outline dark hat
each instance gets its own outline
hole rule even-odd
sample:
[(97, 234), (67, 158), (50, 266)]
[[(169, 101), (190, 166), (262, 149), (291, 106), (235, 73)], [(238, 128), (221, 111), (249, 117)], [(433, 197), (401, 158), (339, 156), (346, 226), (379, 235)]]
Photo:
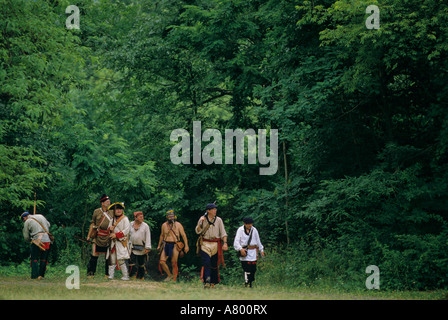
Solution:
[(250, 217), (245, 217), (243, 220), (244, 223), (247, 224), (253, 224), (254, 222), (254, 220)]
[(125, 209), (124, 203), (117, 202), (109, 206), (108, 210), (121, 209), (125, 210), (123, 209)]
[(206, 210), (209, 210), (214, 208), (218, 208), (216, 207), (218, 206), (213, 203), (209, 203), (208, 205), (207, 203)]
[(27, 216), (31, 214), (27, 211), (23, 212), (21, 215), (21, 219), (22, 219)]
[(109, 197), (105, 194), (103, 194), (100, 199), (100, 202), (103, 202), (109, 199)]

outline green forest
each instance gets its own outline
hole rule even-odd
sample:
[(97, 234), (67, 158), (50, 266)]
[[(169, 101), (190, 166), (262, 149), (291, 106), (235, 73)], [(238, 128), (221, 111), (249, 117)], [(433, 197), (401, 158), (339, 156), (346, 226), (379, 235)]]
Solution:
[[(0, 267), (12, 269), (29, 261), (29, 244), (23, 240), (21, 215), (24, 210), (33, 211), (36, 196), (36, 210), (47, 218), (56, 240), (50, 255), (50, 265), (77, 264), (85, 268), (91, 247), (77, 239), (86, 237), (93, 211), (100, 206), (99, 199), (105, 192), (113, 202), (125, 202), (125, 214), (133, 221), (133, 211), (142, 211), (152, 231), (152, 248), (156, 248), (166, 210), (174, 209), (187, 234), (191, 250), (180, 263), (181, 269), (199, 270), (200, 259), (195, 256), (195, 226), (207, 203), (216, 201), (231, 243), (244, 217), (251, 216), (267, 251), (272, 282), (295, 286), (312, 285), (324, 278), (335, 285), (343, 283), (365, 288), (366, 266), (377, 265), (381, 275), (381, 290), (425, 290), (448, 289), (448, 3), (444, 0), (135, 0), (0, 0)], [(222, 133), (222, 163), (193, 162), (194, 139), (190, 139), (189, 163), (174, 164), (169, 155), (178, 142), (171, 139), (172, 130), (183, 129), (192, 134), (193, 122), (200, 121), (202, 133), (211, 128)], [(267, 151), (279, 159), (275, 174), (260, 175), (260, 168), (268, 166), (258, 160), (250, 164), (248, 148), (242, 164), (225, 157), (224, 134), (228, 130), (267, 129)], [(379, 7), (379, 28), (367, 28), (367, 6)], [(66, 10), (71, 4), (79, 7), (79, 28), (69, 28), (72, 12)], [(239, 270), (232, 247), (225, 255), (228, 270)], [(272, 129), (278, 130), (278, 151), (272, 152)], [(202, 150), (211, 143), (202, 137)]]

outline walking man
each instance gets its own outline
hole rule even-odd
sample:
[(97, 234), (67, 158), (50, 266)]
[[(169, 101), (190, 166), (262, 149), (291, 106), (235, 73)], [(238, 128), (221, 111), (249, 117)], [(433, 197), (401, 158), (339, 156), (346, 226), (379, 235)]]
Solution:
[(144, 217), (142, 211), (134, 212), (134, 220), (131, 224), (130, 233), (130, 239), (132, 246), (130, 257), (130, 276), (131, 278), (135, 276), (138, 279), (143, 279), (146, 272), (145, 266), (147, 262), (148, 253), (151, 248), (151, 236), (150, 229), (147, 223), (144, 222)]
[(44, 216), (39, 214), (30, 215), (29, 212), (24, 212), (21, 216), (21, 218), (24, 223), (23, 232), (24, 241), (31, 242), (30, 250), (31, 252), (31, 279), (43, 279), (45, 275), (47, 262), (51, 240), (50, 242), (49, 232), (50, 224)]
[(126, 263), (126, 260), (130, 258), (130, 255), (128, 247), (128, 236), (131, 228), (129, 220), (124, 214), (125, 205), (118, 202), (111, 205), (108, 209), (114, 213), (114, 218), (112, 226), (110, 228), (110, 235), (111, 243), (108, 251), (109, 265), (109, 279), (113, 280), (116, 267), (122, 272), (122, 276), (121, 280), (129, 280), (129, 275)]
[[(161, 252), (159, 263), (159, 269), (162, 274), (162, 269), (166, 272), (167, 276), (166, 281), (176, 281), (178, 274), (178, 268), (177, 263), (179, 256), (183, 256), (184, 253), (188, 253), (189, 249), (187, 237), (182, 224), (176, 221), (177, 217), (172, 208), (166, 212), (166, 222), (162, 224), (157, 250)], [(171, 258), (172, 274), (166, 262), (168, 258)], [(181, 242), (180, 237), (182, 237), (184, 243)]]
[[(106, 255), (110, 244), (110, 240), (109, 236), (110, 232), (109, 228), (111, 227), (113, 218), (113, 213), (108, 210), (108, 208), (110, 205), (110, 200), (107, 195), (103, 194), (100, 199), (101, 207), (96, 209), (93, 213), (91, 223), (87, 237), (87, 241), (93, 238), (92, 254), (87, 266), (87, 275), (92, 277), (96, 274), (97, 264), (100, 253), (104, 253)], [(106, 260), (105, 271), (105, 275), (109, 276), (107, 258)]]
[(241, 262), (244, 273), (245, 283), (245, 287), (252, 287), (252, 284), (255, 279), (256, 267), (258, 256), (259, 251), (263, 257), (265, 255), (263, 246), (260, 240), (259, 234), (257, 229), (253, 225), (254, 221), (251, 217), (247, 217), (243, 219), (243, 225), (237, 231), (236, 236), (234, 240), (234, 248), (239, 254), (239, 258)]
[(202, 266), (201, 277), (204, 284), (204, 288), (209, 288), (220, 282), (219, 271), (219, 266), (221, 263), (225, 267), (223, 252), (228, 250), (227, 240), (227, 236), (222, 219), (216, 215), (217, 213), (217, 206), (213, 203), (211, 203), (206, 206), (206, 213), (199, 220), (195, 229), (196, 233), (200, 235), (197, 244), (198, 252), (201, 257)]

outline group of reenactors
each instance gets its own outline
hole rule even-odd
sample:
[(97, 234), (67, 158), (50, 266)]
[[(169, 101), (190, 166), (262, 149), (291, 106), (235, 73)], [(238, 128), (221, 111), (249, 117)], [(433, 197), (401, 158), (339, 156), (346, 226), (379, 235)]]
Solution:
[[(124, 203), (117, 202), (112, 204), (108, 196), (104, 194), (100, 199), (101, 206), (93, 212), (91, 223), (87, 237), (87, 241), (92, 243), (92, 253), (87, 266), (87, 276), (92, 278), (95, 274), (100, 253), (105, 254), (105, 277), (113, 280), (117, 269), (121, 270), (121, 280), (138, 279), (145, 279), (148, 254), (152, 248), (150, 228), (144, 221), (143, 211), (134, 212), (134, 221), (130, 222), (128, 217), (124, 213), (125, 207)], [(217, 207), (214, 202), (206, 205), (206, 211), (199, 219), (195, 229), (198, 239), (196, 243), (196, 253), (201, 257), (201, 279), (206, 289), (220, 282), (219, 265), (225, 266), (223, 251), (228, 251), (227, 236), (223, 221), (217, 214)], [(182, 224), (178, 222), (174, 209), (166, 211), (166, 222), (162, 223), (157, 249), (159, 257), (159, 271), (168, 275), (164, 281), (176, 281), (179, 273), (177, 264), (179, 259), (189, 252), (188, 240)], [(31, 243), (31, 279), (41, 279), (45, 276), (48, 254), (52, 241), (52, 236), (49, 231), (50, 225), (43, 215), (25, 212), (20, 216), (24, 222), (23, 235), (26, 241)], [(264, 257), (264, 249), (259, 236), (258, 230), (253, 226), (254, 220), (248, 217), (243, 219), (243, 226), (238, 228), (233, 245), (239, 257), (244, 272), (245, 286), (250, 288), (255, 279), (256, 267), (259, 253)], [(171, 270), (166, 262), (171, 259)]]

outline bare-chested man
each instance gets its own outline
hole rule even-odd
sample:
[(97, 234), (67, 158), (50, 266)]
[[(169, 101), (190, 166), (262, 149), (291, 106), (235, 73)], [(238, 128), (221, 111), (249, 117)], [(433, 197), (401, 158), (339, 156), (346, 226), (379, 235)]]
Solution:
[[(166, 273), (168, 275), (165, 281), (170, 281), (172, 280), (176, 281), (178, 274), (178, 270), (177, 263), (179, 254), (187, 253), (189, 249), (187, 238), (182, 224), (176, 221), (176, 217), (172, 209), (168, 211), (167, 210), (166, 215), (167, 221), (162, 224), (160, 237), (158, 245), (157, 250), (161, 251), (159, 263), (159, 270), (163, 269)], [(180, 242), (180, 235), (184, 242), (184, 246), (183, 250), (179, 250), (179, 246), (175, 244)], [(166, 262), (168, 258), (171, 258), (172, 274)]]

